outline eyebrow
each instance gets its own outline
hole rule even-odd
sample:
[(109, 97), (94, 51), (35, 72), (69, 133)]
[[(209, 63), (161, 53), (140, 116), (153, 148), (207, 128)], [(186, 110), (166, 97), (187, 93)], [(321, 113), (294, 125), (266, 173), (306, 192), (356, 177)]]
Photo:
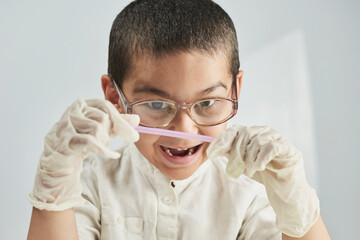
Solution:
[[(171, 95), (168, 93), (164, 91), (154, 87), (153, 86), (143, 85), (144, 86), (136, 87), (133, 90), (134, 95), (136, 93), (140, 93), (144, 92), (146, 93), (150, 93), (166, 98), (171, 98)], [(223, 89), (228, 90), (227, 86), (221, 82), (220, 81), (218, 82), (212, 86), (203, 90), (202, 90), (199, 92), (198, 93), (199, 96), (202, 96), (211, 92), (220, 87), (221, 88), (225, 88)]]
[(133, 90), (133, 92), (134, 94), (139, 93), (150, 93), (161, 96), (162, 97), (166, 98), (170, 98), (170, 94), (166, 92), (151, 86), (143, 85), (144, 86), (136, 87)]
[(218, 82), (212, 86), (199, 92), (200, 95), (204, 95), (209, 93), (213, 91), (218, 88), (225, 88), (223, 89), (228, 90), (227, 86), (223, 83), (219, 81), (220, 82)]

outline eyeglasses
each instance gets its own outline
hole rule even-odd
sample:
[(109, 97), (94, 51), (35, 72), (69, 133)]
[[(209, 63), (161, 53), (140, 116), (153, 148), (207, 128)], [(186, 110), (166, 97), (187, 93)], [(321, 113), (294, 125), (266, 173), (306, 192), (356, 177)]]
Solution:
[(191, 119), (197, 124), (203, 126), (214, 126), (223, 123), (231, 118), (236, 114), (238, 107), (238, 100), (220, 97), (204, 99), (193, 103), (177, 103), (173, 101), (155, 100), (146, 100), (133, 102), (129, 103), (126, 99), (121, 89), (117, 85), (113, 79), (113, 82), (116, 88), (121, 101), (127, 113), (140, 115), (140, 125), (151, 127), (165, 127), (172, 121), (180, 110), (186, 110)]

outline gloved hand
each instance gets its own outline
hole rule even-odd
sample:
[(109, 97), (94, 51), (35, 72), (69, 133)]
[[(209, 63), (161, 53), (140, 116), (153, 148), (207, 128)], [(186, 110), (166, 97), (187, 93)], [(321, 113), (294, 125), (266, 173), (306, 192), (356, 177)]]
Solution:
[(138, 132), (132, 127), (139, 124), (139, 115), (120, 114), (113, 104), (108, 101), (99, 99), (86, 100), (78, 99), (65, 111), (59, 122), (54, 125), (45, 138), (45, 144), (43, 152), (40, 158), (33, 189), (29, 196), (30, 201), (34, 207), (51, 211), (61, 211), (75, 206), (84, 202), (81, 196), (82, 188), (80, 181), (80, 176), (82, 168), (82, 161), (92, 152), (98, 155), (105, 156), (111, 158), (119, 158), (121, 154), (108, 149), (109, 137), (119, 136), (128, 141), (133, 142), (138, 140), (139, 136)]
[(226, 172), (232, 177), (236, 178), (243, 174), (248, 176), (263, 184), (265, 186), (270, 203), (274, 210), (277, 218), (276, 223), (278, 228), (287, 235), (293, 237), (300, 237), (304, 235), (316, 221), (320, 214), (319, 201), (315, 191), (309, 186), (305, 177), (304, 166), (301, 152), (288, 142), (284, 138), (281, 134), (268, 127), (255, 126), (251, 127), (247, 127), (235, 125), (227, 129), (223, 132), (212, 142), (207, 150), (207, 154), (210, 159), (214, 159), (220, 156), (226, 157), (228, 161), (226, 168)]

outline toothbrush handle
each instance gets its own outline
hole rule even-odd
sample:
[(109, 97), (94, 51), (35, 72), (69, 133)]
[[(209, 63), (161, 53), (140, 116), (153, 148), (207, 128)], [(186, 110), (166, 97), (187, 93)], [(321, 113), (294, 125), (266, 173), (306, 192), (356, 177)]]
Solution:
[(139, 132), (149, 134), (159, 135), (164, 136), (180, 138), (186, 139), (197, 140), (204, 142), (212, 142), (214, 139), (214, 137), (203, 135), (194, 134), (176, 131), (163, 129), (157, 128), (153, 128), (141, 126), (138, 126), (134, 128)]

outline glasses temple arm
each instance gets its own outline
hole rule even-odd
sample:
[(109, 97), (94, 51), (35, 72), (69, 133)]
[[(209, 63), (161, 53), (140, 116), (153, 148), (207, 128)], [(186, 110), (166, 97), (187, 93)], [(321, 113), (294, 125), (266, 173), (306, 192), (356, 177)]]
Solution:
[(110, 76), (116, 89), (122, 103), (125, 109), (125, 111), (126, 113), (128, 109), (128, 105), (126, 100), (125, 97), (122, 92), (119, 88), (117, 84), (114, 79)]

